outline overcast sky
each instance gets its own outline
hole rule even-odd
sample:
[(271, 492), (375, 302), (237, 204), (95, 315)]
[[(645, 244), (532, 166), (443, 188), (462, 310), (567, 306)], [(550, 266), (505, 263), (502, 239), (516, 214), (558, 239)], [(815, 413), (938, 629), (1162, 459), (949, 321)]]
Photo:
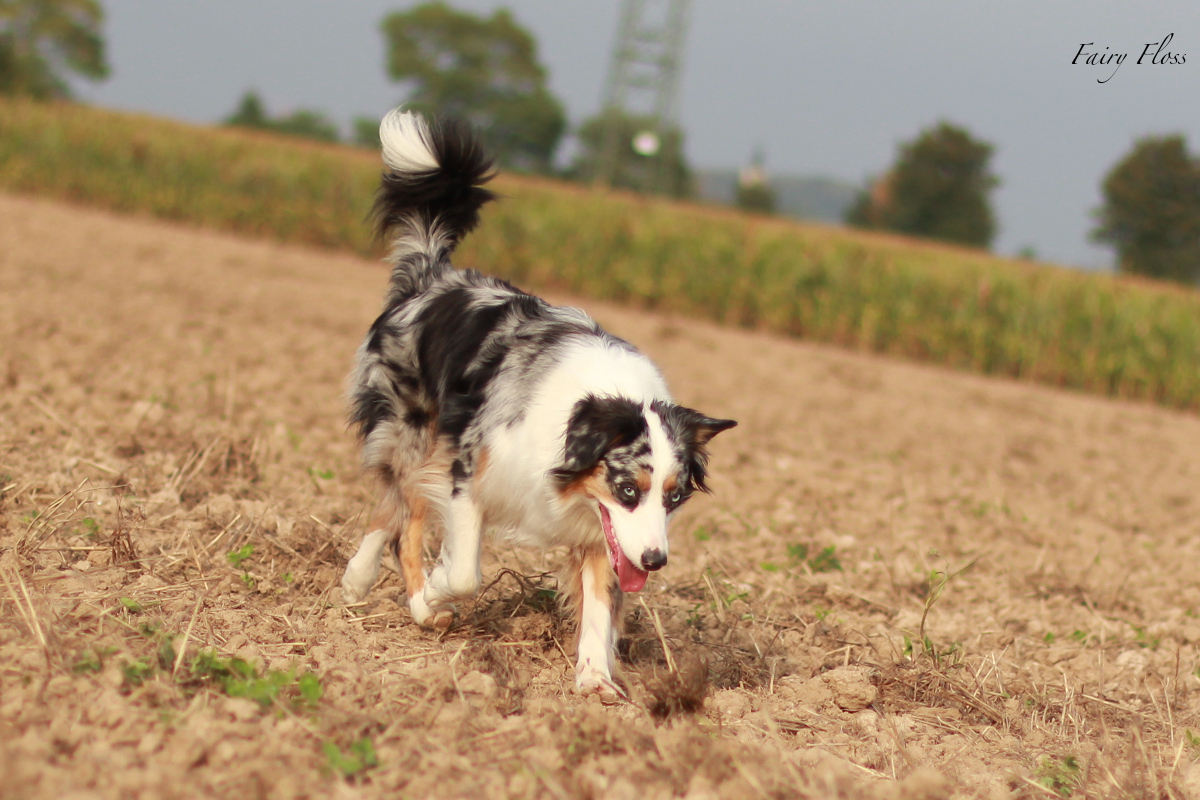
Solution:
[[(898, 144), (941, 118), (955, 122), (996, 147), (993, 167), (1002, 182), (994, 196), (1000, 228), (995, 250), (1006, 254), (1031, 245), (1042, 258), (1092, 268), (1109, 266), (1111, 252), (1087, 243), (1103, 174), (1143, 135), (1183, 132), (1194, 150), (1200, 142), (1200, 3), (1193, 0), (938, 0), (803, 2), (799, 0), (693, 0), (682, 83), (681, 114), (689, 160), (699, 168), (741, 166), (761, 144), (771, 173), (827, 176), (857, 183), (888, 168)], [(376, 0), (103, 0), (112, 77), (102, 84), (81, 86), (80, 95), (93, 103), (204, 123), (230, 114), (244, 90), (257, 88), (272, 115), (303, 107), (325, 111), (344, 126), (356, 115), (378, 116), (405, 98), (385, 77), (380, 18), (414, 3)], [(574, 125), (598, 110), (619, 9), (617, 0), (455, 0), (454, 5), (483, 13), (505, 4), (536, 35), (554, 93), (564, 102)], [(1169, 51), (1187, 56), (1185, 64), (1135, 64), (1146, 45), (1174, 33)], [(1119, 68), (1070, 63), (1084, 43), (1086, 52), (1129, 54)]]

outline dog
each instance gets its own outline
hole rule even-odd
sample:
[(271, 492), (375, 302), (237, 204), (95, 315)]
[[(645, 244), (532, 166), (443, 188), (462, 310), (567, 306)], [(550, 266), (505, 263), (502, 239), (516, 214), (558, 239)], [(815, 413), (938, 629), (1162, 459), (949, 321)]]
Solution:
[[(696, 491), (706, 491), (707, 444), (715, 435), (737, 424), (675, 404), (657, 367), (630, 344), (610, 334), (577, 308), (556, 307), (501, 280), (451, 266), (450, 256), (460, 240), (478, 224), (480, 207), (495, 197), (484, 185), (494, 176), (493, 163), (469, 125), (430, 119), (396, 108), (381, 122), (380, 135), (385, 169), (373, 211), (379, 235), (391, 238), (391, 277), (384, 308), (359, 348), (349, 387), (350, 420), (360, 440), (364, 470), (377, 480), (379, 497), (369, 531), (341, 580), (345, 602), (361, 602), (376, 580), (385, 551), (399, 562), (411, 615), (422, 626), (444, 631), (453, 621), (453, 601), (473, 596), (481, 586), (481, 539), (484, 531), (539, 548), (565, 548), (569, 556), (559, 587), (578, 629), (575, 687), (580, 694), (624, 695), (612, 678), (623, 593), (636, 592), (668, 561), (667, 519)], [(442, 534), (440, 557), (429, 573), (422, 565), (424, 535), (439, 530)]]

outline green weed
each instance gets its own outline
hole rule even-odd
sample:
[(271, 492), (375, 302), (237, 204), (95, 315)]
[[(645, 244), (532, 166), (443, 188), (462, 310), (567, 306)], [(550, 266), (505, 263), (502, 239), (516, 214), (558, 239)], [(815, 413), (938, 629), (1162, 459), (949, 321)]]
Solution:
[(297, 686), (300, 696), (310, 707), (316, 705), (323, 696), (324, 692), (323, 686), (318, 676), (310, 672), (306, 672), (297, 679)]
[(1131, 626), (1135, 634), (1134, 641), (1139, 647), (1153, 650), (1157, 650), (1161, 641), (1160, 637), (1150, 635), (1144, 626)]
[(806, 544), (788, 544), (786, 548), (789, 557), (793, 562), (806, 564), (810, 571), (814, 573), (837, 571), (843, 571), (842, 565), (836, 554), (836, 547), (831, 545), (821, 549), (813, 557), (809, 557), (810, 547)]
[(334, 742), (325, 742), (322, 747), (330, 769), (346, 778), (352, 778), (367, 769), (377, 766), (378, 762), (371, 739), (367, 737), (363, 737), (350, 745), (348, 751), (344, 753)]
[(118, 601), (130, 614), (139, 614), (144, 612), (145, 608), (142, 604), (128, 597), (119, 597)]
[(70, 667), (72, 673), (78, 675), (90, 673), (98, 673), (103, 669), (104, 661), (107, 657), (115, 653), (117, 649), (110, 647), (94, 647), (90, 649), (80, 652)]
[(309, 705), (315, 705), (323, 695), (323, 689), (319, 677), (312, 673), (297, 676), (293, 670), (283, 671), (272, 669), (260, 674), (254, 665), (238, 657), (223, 658), (212, 651), (205, 650), (198, 653), (190, 666), (193, 679), (206, 682), (232, 697), (244, 697), (255, 701), (264, 707), (272, 706), (284, 690), (295, 687), (302, 700)]
[(177, 655), (173, 645), (173, 636), (169, 635), (162, 635), (159, 639), (159, 644), (156, 653), (159, 668), (166, 671), (170, 671), (173, 667)]
[(1056, 759), (1044, 756), (1035, 773), (1035, 782), (1063, 798), (1070, 797), (1079, 783), (1081, 776), (1081, 768), (1075, 756), (1071, 755), (1066, 755)]
[(242, 564), (252, 556), (254, 552), (253, 544), (247, 543), (237, 550), (231, 551), (226, 554), (227, 561), (236, 569), (242, 568)]
[(138, 687), (148, 678), (154, 674), (155, 670), (154, 665), (142, 659), (137, 659), (131, 662), (124, 662), (121, 667), (123, 678), (123, 687), (127, 689)]
[[(978, 559), (974, 559), (953, 572), (941, 569), (933, 569), (928, 572), (923, 583), (924, 593), (923, 611), (920, 622), (917, 640), (921, 643), (925, 654), (931, 657), (938, 668), (946, 658), (956, 658), (962, 656), (958, 643), (953, 643), (947, 648), (939, 650), (931, 638), (926, 633), (926, 625), (929, 613), (940, 599), (949, 581), (972, 568)], [(939, 553), (932, 550), (929, 556), (937, 558)], [(1048, 634), (1047, 642), (1053, 641), (1053, 634)], [(911, 654), (913, 647), (909, 646), (907, 651)]]

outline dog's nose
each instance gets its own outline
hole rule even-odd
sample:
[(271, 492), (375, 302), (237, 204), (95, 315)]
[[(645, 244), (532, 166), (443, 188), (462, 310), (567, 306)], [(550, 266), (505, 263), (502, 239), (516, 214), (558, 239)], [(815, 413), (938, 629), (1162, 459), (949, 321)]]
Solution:
[(667, 564), (667, 555), (661, 550), (656, 548), (654, 549), (646, 549), (641, 556), (641, 564), (643, 569), (647, 571), (655, 571), (660, 569)]

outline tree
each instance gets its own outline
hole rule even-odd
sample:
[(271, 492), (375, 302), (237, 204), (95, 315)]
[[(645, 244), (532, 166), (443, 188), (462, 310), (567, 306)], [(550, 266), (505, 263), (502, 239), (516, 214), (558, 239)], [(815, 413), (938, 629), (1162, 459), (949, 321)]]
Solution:
[(1115, 246), (1121, 271), (1194, 284), (1200, 282), (1200, 163), (1189, 155), (1184, 136), (1165, 136), (1140, 139), (1128, 155), (1113, 167), (1102, 184), (1104, 204), (1098, 211), (1100, 224), (1093, 232), (1094, 239)]
[(683, 133), (674, 127), (661, 136), (655, 133), (655, 122), (651, 117), (630, 114), (617, 110), (610, 110), (584, 122), (577, 133), (580, 151), (567, 173), (568, 178), (588, 182), (598, 178), (604, 156), (604, 141), (607, 122), (615, 116), (617, 129), (616, 163), (610, 182), (612, 187), (648, 191), (658, 188), (664, 193), (678, 198), (692, 195), (692, 172), (683, 155)]
[(377, 150), (381, 149), (381, 138), (379, 132), (381, 120), (364, 116), (357, 116), (352, 122), (353, 142), (356, 146)]
[(339, 133), (336, 125), (326, 116), (320, 112), (308, 110), (298, 110), (287, 116), (272, 119), (267, 116), (261, 98), (252, 90), (245, 93), (236, 111), (224, 121), (227, 125), (267, 130), (288, 135), (331, 142), (339, 142)]
[(0, 95), (22, 95), (41, 100), (70, 99), (71, 93), (65, 74), (75, 73), (93, 80), (103, 79), (109, 72), (100, 31), (103, 20), (103, 11), (97, 0), (0, 0)]
[(895, 164), (888, 173), (863, 192), (847, 213), (847, 222), (858, 227), (879, 228), (956, 243), (987, 247), (995, 236), (996, 226), (988, 194), (999, 183), (987, 167), (993, 150), (992, 145), (973, 139), (966, 130), (942, 121), (935, 127), (921, 132), (917, 139), (900, 147)]
[(553, 155), (567, 124), (563, 108), (546, 88), (546, 71), (537, 58), (536, 42), (529, 32), (517, 24), (509, 10), (499, 9), (489, 19), (452, 9), (442, 2), (431, 2), (387, 16), (381, 25), (388, 47), (387, 71), (393, 80), (410, 82), (413, 87), (406, 104), (413, 110), (465, 119), (474, 124), (501, 165), (514, 170), (545, 172), (550, 169)]

